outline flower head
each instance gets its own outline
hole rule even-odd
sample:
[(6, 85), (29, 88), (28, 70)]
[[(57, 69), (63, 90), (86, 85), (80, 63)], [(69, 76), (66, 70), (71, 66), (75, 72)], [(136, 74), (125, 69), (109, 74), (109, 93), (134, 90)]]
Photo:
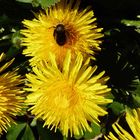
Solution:
[[(22, 106), (24, 102), (24, 98), (22, 93), (24, 92), (22, 90), (21, 92), (21, 87), (19, 85), (23, 83), (23, 82), (20, 76), (18, 75), (17, 74), (16, 70), (4, 73), (4, 70), (8, 68), (10, 66), (14, 59), (8, 62), (4, 65), (0, 67), (0, 101), (0, 134), (2, 134), (2, 131), (7, 131), (7, 128), (13, 123), (15, 123), (13, 119), (13, 117), (22, 112), (22, 110), (21, 112), (23, 106)], [(0, 63), (5, 57), (5, 55), (2, 53), (0, 56)]]
[(115, 122), (112, 126), (114, 130), (118, 136), (117, 138), (111, 131), (109, 134), (110, 135), (106, 137), (106, 140), (139, 140), (140, 136), (140, 108), (138, 108), (136, 109), (131, 110), (127, 109), (126, 114), (126, 120), (128, 125), (132, 132), (132, 134), (131, 134), (126, 130), (117, 123), (119, 122)]
[(69, 131), (72, 137), (73, 133), (75, 135), (83, 134), (83, 131), (91, 131), (90, 125), (89, 125), (88, 121), (98, 123), (99, 121), (98, 116), (102, 116), (108, 113), (103, 109), (106, 109), (102, 106), (113, 101), (106, 98), (106, 96), (110, 90), (105, 84), (109, 77), (103, 77), (104, 71), (98, 74), (99, 75), (92, 76), (96, 70), (97, 66), (92, 67), (88, 66), (90, 59), (88, 59), (83, 64), (83, 56), (80, 54), (77, 55), (75, 61), (71, 62), (72, 55), (69, 50), (64, 60), (62, 69), (59, 69), (55, 59), (55, 55), (51, 53), (49, 57), (50, 58), (49, 63), (43, 61), (39, 67), (33, 67), (34, 74), (31, 73), (27, 74), (28, 82), (29, 80), (28, 87), (26, 90), (31, 92), (27, 97), (27, 101), (28, 105), (34, 105), (30, 109), (32, 114), (34, 114), (36, 118), (41, 118), (45, 121), (44, 126), (47, 126), (52, 129), (55, 128), (55, 131), (58, 127), (62, 131), (63, 135), (68, 136)]
[(61, 1), (56, 4), (56, 5), (51, 7), (47, 9), (45, 13), (42, 12), (38, 15), (36, 15), (36, 19), (30, 20), (24, 20), (23, 23), (26, 28), (22, 30), (21, 31), (21, 32), (24, 36), (22, 40), (22, 45), (27, 46), (23, 53), (27, 56), (31, 56), (32, 58), (30, 59), (31, 65), (35, 65), (41, 60), (48, 60), (48, 57), (49, 51), (54, 52), (56, 56), (57, 62), (57, 63), (62, 64), (65, 56), (66, 54), (67, 49), (70, 49), (72, 53), (72, 58), (74, 59), (78, 52), (82, 52), (85, 58), (86, 57), (90, 55), (93, 55), (95, 50), (100, 50), (99, 45), (102, 42), (98, 39), (104, 35), (100, 33), (102, 29), (103, 28), (97, 28), (95, 21), (94, 15), (93, 11), (89, 10), (89, 8), (86, 9), (82, 11), (79, 11), (80, 0), (75, 1), (71, 0), (68, 3), (68, 0), (61, 0)]

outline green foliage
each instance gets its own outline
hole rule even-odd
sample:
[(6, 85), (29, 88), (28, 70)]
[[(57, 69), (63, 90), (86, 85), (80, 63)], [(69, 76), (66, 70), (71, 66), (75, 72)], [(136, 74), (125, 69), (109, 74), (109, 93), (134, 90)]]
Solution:
[(26, 126), (24, 133), (21, 138), (21, 140), (35, 140), (35, 138), (31, 129), (29, 125), (27, 123)]
[(88, 140), (89, 140), (101, 134), (101, 126), (94, 123), (91, 124), (92, 132), (85, 132), (84, 138)]
[(22, 131), (24, 128), (25, 130), (26, 124), (27, 123), (20, 123), (16, 125), (13, 125), (10, 127), (6, 136), (7, 140), (17, 140), (17, 139), (19, 135)]
[(37, 121), (37, 130), (40, 135), (40, 140), (46, 140), (44, 139), (49, 140), (59, 140), (57, 139), (63, 140), (63, 137), (59, 130), (57, 130), (57, 132), (52, 131), (54, 130), (51, 131), (45, 127), (43, 127), (43, 122), (39, 121)]
[(20, 46), (21, 40), (21, 36), (19, 31), (15, 31), (12, 35), (11, 37), (11, 41), (13, 45), (11, 46), (6, 54), (9, 59), (10, 59), (15, 56), (19, 53), (21, 49)]
[(74, 139), (79, 140), (83, 138), (87, 140), (89, 140), (101, 134), (101, 126), (94, 123), (91, 123), (92, 132), (87, 131), (83, 134), (85, 135), (80, 135), (74, 137), (76, 138)]
[(40, 4), (42, 7), (42, 8), (46, 9), (46, 8), (51, 6), (60, 1), (61, 0), (40, 0)]
[(16, 139), (23, 140), (35, 140), (34, 134), (33, 133), (30, 127), (27, 123), (18, 123), (17, 125), (13, 125), (10, 127), (8, 132), (6, 136), (7, 140), (18, 140)]
[(122, 19), (124, 20), (120, 20), (122, 21), (120, 22), (128, 26), (135, 26), (136, 28), (140, 28), (140, 20), (128, 20)]
[(133, 95), (134, 103), (135, 108), (136, 107), (140, 107), (140, 96), (135, 95), (137, 96)]
[(123, 104), (115, 101), (113, 103), (109, 105), (109, 108), (112, 109), (113, 113), (117, 116), (119, 116), (122, 111), (123, 113), (124, 109), (125, 109)]
[(134, 30), (137, 31), (140, 35), (140, 16), (136, 16), (139, 18), (136, 20), (127, 20), (125, 19), (121, 20), (121, 23), (126, 25), (127, 26), (133, 26), (137, 29)]
[(37, 6), (41, 5), (41, 7), (45, 9), (51, 6), (60, 1), (61, 0), (17, 0), (15, 1), (26, 3), (30, 3), (35, 7), (39, 7)]
[(32, 3), (33, 0), (17, 0), (15, 1), (26, 3)]

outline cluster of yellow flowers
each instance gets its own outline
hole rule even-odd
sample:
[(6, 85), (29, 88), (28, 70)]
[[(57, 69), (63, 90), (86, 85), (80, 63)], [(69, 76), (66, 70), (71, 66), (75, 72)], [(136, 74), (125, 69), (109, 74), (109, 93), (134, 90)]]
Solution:
[[(6, 131), (8, 126), (15, 121), (11, 117), (17, 115), (18, 112), (22, 112), (23, 103), (30, 105), (29, 109), (36, 119), (41, 118), (44, 122), (44, 126), (55, 130), (59, 129), (65, 137), (82, 134), (86, 131), (92, 132), (89, 121), (98, 124), (100, 123), (98, 116), (103, 116), (107, 114), (105, 107), (105, 105), (113, 101), (107, 97), (111, 89), (107, 87), (106, 83), (109, 78), (108, 76), (104, 76), (105, 70), (96, 75), (95, 73), (97, 66), (91, 66), (90, 61), (95, 59), (94, 55), (97, 51), (101, 50), (99, 46), (101, 42), (99, 38), (103, 37), (102, 28), (97, 28), (93, 12), (90, 8), (80, 11), (79, 6), (81, 1), (65, 0), (61, 0), (60, 2), (37, 15), (35, 19), (31, 20), (24, 20), (23, 23), (26, 28), (20, 31), (24, 36), (22, 39), (22, 45), (26, 47), (22, 54), (32, 57), (29, 61), (32, 68), (32, 72), (26, 74), (27, 81), (26, 87), (24, 91), (29, 93), (25, 99), (21, 85), (24, 80), (16, 74), (16, 70), (7, 73), (0, 76), (1, 81), (0, 90), (0, 134), (4, 130)], [(0, 68), (0, 73), (10, 65), (13, 60), (12, 60)], [(115, 140), (115, 139), (112, 133), (106, 139), (111, 139)], [(119, 125), (115, 124), (113, 129), (118, 130)], [(5, 54), (0, 55), (0, 61), (1, 61)], [(121, 134), (122, 130), (117, 133)], [(139, 126), (139, 132), (140, 130), (140, 124)]]
[(46, 10), (44, 14), (42, 11), (39, 15), (36, 15), (36, 19), (31, 20), (24, 20), (23, 23), (25, 25), (26, 29), (21, 30), (21, 32), (24, 36), (22, 45), (27, 46), (23, 53), (27, 56), (31, 56), (30, 63), (32, 67), (33, 73), (27, 74), (28, 84), (26, 90), (31, 92), (27, 97), (26, 103), (33, 106), (30, 109), (31, 113), (37, 118), (42, 118), (44, 121), (44, 126), (49, 126), (47, 127), (56, 131), (58, 127), (64, 136), (68, 136), (79, 135), (84, 133), (84, 131), (92, 131), (89, 122), (99, 123), (98, 116), (103, 116), (108, 113), (105, 109), (105, 105), (112, 102), (112, 99), (107, 99), (107, 96), (110, 90), (105, 83), (109, 79), (107, 76), (103, 76), (105, 72), (104, 71), (96, 75), (94, 74), (98, 66), (90, 66), (90, 59), (94, 59), (94, 54), (96, 50), (100, 50), (99, 46), (101, 42), (99, 39), (104, 35), (100, 33), (103, 28), (97, 28), (95, 22), (94, 13), (88, 8), (82, 11), (79, 10), (80, 1), (72, 1), (62, 0), (54, 6)]

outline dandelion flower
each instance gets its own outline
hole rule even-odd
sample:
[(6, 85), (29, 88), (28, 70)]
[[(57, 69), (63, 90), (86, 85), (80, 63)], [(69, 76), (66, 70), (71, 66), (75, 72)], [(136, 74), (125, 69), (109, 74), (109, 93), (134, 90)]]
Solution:
[(24, 50), (23, 54), (32, 57), (30, 60), (32, 66), (36, 65), (40, 60), (48, 60), (48, 56), (49, 52), (50, 51), (55, 53), (57, 62), (58, 64), (62, 64), (67, 51), (69, 48), (72, 52), (72, 58), (74, 59), (78, 52), (82, 52), (85, 58), (90, 55), (93, 59), (95, 49), (96, 50), (100, 50), (99, 44), (101, 43), (101, 40), (98, 40), (104, 35), (100, 33), (102, 29), (103, 28), (97, 28), (96, 22), (95, 24), (96, 19), (93, 12), (88, 8), (82, 11), (79, 10), (80, 0), (75, 0), (77, 1), (70, 0), (68, 3), (68, 0), (61, 0), (61, 1), (56, 4), (56, 5), (49, 8), (44, 12), (46, 13), (41, 12), (40, 14), (36, 15), (36, 18), (32, 20), (24, 20), (23, 23), (26, 28), (20, 31), (24, 36), (22, 39), (22, 45), (28, 47)]
[(118, 137), (111, 132), (110, 132), (108, 137), (106, 137), (106, 140), (139, 140), (140, 138), (140, 108), (136, 108), (138, 109), (128, 110), (127, 108), (126, 116), (126, 120), (129, 127), (132, 132), (132, 134), (131, 134), (128, 132), (117, 123), (119, 122), (115, 122), (112, 127), (113, 127), (114, 130), (118, 136)]
[(57, 127), (60, 129), (63, 135), (67, 137), (69, 132), (71, 136), (76, 135), (83, 134), (84, 131), (92, 131), (88, 122), (93, 122), (98, 124), (99, 121), (98, 116), (102, 116), (107, 114), (104, 105), (108, 103), (112, 102), (112, 100), (107, 98), (108, 93), (110, 90), (105, 83), (108, 79), (108, 77), (103, 77), (104, 71), (95, 76), (92, 76), (96, 70), (97, 66), (92, 67), (88, 66), (90, 59), (87, 59), (83, 64), (83, 57), (79, 52), (76, 58), (72, 63), (71, 60), (72, 55), (70, 51), (67, 51), (64, 61), (62, 69), (59, 69), (56, 60), (55, 55), (51, 53), (49, 56), (50, 60), (48, 61), (51, 63), (42, 62), (39, 67), (33, 67), (33, 73), (26, 74), (29, 82), (26, 89), (27, 91), (31, 92), (27, 97), (26, 103), (33, 106), (30, 109), (32, 114), (35, 115), (35, 118), (42, 118), (44, 121), (44, 126), (48, 126), (51, 130), (54, 128), (56, 132)]
[[(23, 82), (20, 77), (17, 73), (16, 70), (8, 72), (4, 72), (4, 70), (8, 68), (10, 66), (14, 59), (1, 66), (0, 69), (0, 103), (0, 134), (2, 134), (4, 130), (6, 132), (9, 126), (13, 123), (15, 123), (15, 121), (13, 119), (17, 114), (21, 112), (22, 105), (24, 101), (23, 100), (23, 94), (22, 96), (23, 91), (21, 91), (21, 87), (19, 85), (23, 83)], [(0, 56), (0, 63), (5, 57), (5, 55), (2, 53)]]

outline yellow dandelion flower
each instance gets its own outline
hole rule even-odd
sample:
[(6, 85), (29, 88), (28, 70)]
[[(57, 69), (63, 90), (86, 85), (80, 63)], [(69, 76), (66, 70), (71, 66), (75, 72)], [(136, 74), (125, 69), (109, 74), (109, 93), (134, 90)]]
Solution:
[(34, 114), (36, 118), (41, 118), (45, 121), (43, 126), (47, 126), (52, 130), (54, 127), (56, 132), (57, 127), (61, 130), (63, 135), (68, 136), (69, 131), (71, 135), (76, 135), (83, 134), (84, 131), (91, 131), (90, 125), (89, 125), (88, 121), (98, 123), (99, 121), (98, 116), (102, 116), (107, 114), (103, 105), (104, 105), (113, 101), (107, 98), (106, 96), (110, 90), (105, 83), (108, 79), (108, 77), (103, 77), (104, 71), (95, 76), (91, 77), (98, 67), (96, 66), (93, 67), (89, 66), (88, 67), (90, 59), (88, 59), (83, 64), (83, 56), (79, 52), (76, 58), (72, 63), (71, 61), (72, 53), (68, 51), (64, 60), (62, 69), (59, 69), (55, 58), (55, 55), (51, 53), (48, 58), (50, 58), (49, 63), (43, 61), (39, 67), (33, 67), (33, 72), (36, 74), (28, 73), (27, 76), (29, 82), (26, 90), (32, 92), (27, 97), (26, 101), (28, 105), (34, 105), (30, 109), (32, 114)]
[(93, 12), (88, 8), (82, 11), (79, 11), (80, 0), (75, 0), (77, 1), (70, 0), (68, 3), (68, 0), (62, 0), (50, 8), (47, 9), (45, 13), (42, 12), (38, 15), (36, 15), (36, 19), (30, 20), (24, 20), (23, 23), (26, 28), (20, 31), (24, 36), (22, 39), (22, 45), (27, 46), (23, 53), (27, 56), (31, 56), (33, 58), (30, 61), (32, 66), (37, 64), (40, 60), (48, 60), (48, 52), (50, 51), (55, 53), (57, 61), (57, 63), (62, 64), (65, 56), (68, 48), (72, 51), (72, 58), (74, 59), (76, 54), (79, 52), (83, 53), (84, 57), (94, 54), (95, 49), (96, 50), (100, 50), (99, 45), (102, 42), (98, 39), (104, 35), (100, 33), (102, 29), (103, 28), (97, 28), (96, 22), (95, 24), (96, 19)]
[(117, 123), (119, 122), (115, 122), (112, 126), (114, 130), (118, 136), (118, 137), (111, 132), (110, 131), (109, 136), (105, 137), (106, 139), (107, 140), (139, 140), (140, 138), (140, 108), (135, 109), (131, 110), (127, 109), (126, 114), (126, 120), (128, 125), (132, 132), (132, 134), (131, 134), (128, 132)]
[[(10, 66), (14, 59), (1, 66), (0, 69), (0, 103), (0, 134), (2, 134), (4, 130), (6, 132), (8, 127), (13, 123), (15, 123), (15, 120), (14, 122), (13, 117), (17, 115), (17, 114), (21, 112), (22, 106), (24, 101), (23, 94), (22, 96), (23, 91), (21, 91), (21, 87), (19, 85), (23, 83), (19, 75), (18, 76), (16, 70), (4, 73), (4, 70), (8, 68)], [(0, 56), (0, 63), (5, 57), (5, 55), (2, 53)]]

